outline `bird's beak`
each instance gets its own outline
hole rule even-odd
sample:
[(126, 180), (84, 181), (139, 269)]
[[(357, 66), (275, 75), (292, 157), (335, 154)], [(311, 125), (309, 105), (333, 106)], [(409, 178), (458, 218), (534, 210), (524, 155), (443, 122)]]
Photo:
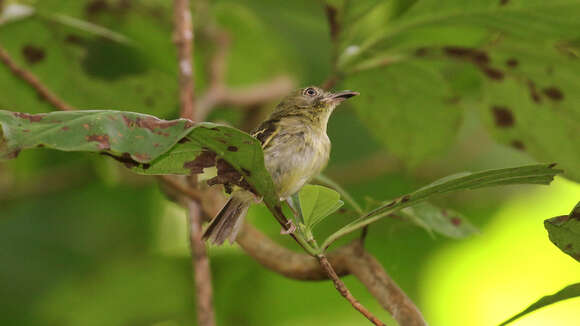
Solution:
[(349, 91), (343, 91), (335, 93), (329, 95), (326, 99), (328, 101), (337, 102), (335, 103), (340, 103), (347, 99), (360, 94), (359, 92)]

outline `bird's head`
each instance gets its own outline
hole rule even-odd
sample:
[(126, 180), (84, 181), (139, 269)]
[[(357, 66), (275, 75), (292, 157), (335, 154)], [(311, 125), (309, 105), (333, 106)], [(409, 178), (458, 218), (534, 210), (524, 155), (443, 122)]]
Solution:
[(325, 91), (323, 89), (313, 86), (307, 87), (295, 90), (283, 99), (277, 107), (274, 114), (283, 116), (288, 115), (315, 115), (328, 116), (334, 109), (334, 108), (347, 99), (360, 94), (358, 92), (348, 91), (342, 91), (334, 93)]

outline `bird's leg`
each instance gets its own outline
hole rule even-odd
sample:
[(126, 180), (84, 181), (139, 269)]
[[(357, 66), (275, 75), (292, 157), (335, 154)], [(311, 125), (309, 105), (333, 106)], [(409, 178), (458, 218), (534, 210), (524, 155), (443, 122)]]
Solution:
[(300, 202), (297, 193), (285, 199), (286, 202), (293, 213), (294, 221), (295, 223), (292, 222), (292, 220), (288, 220), (288, 229), (281, 229), (281, 234), (288, 234), (293, 233), (297, 230), (296, 224), (300, 225), (303, 224), (303, 220), (302, 211), (300, 206)]

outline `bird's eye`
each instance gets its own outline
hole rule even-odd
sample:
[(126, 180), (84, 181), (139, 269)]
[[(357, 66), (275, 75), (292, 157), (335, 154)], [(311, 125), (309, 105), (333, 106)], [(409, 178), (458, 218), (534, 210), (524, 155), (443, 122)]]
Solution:
[(304, 94), (309, 96), (313, 97), (318, 95), (318, 91), (317, 93), (316, 89), (312, 88), (307, 88), (306, 90), (305, 88)]

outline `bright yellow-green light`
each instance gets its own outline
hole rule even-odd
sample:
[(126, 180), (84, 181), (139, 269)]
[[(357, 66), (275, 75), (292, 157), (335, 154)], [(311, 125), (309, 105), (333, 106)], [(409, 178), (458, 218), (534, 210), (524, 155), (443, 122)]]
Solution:
[[(496, 325), (522, 310), (541, 297), (553, 293), (570, 284), (580, 282), (580, 264), (562, 252), (550, 242), (542, 220), (555, 216), (568, 214), (580, 199), (580, 185), (558, 177), (550, 187), (540, 187), (509, 200), (495, 215), (490, 217), (493, 221), (482, 230), (482, 234), (465, 241), (459, 241), (436, 253), (428, 263), (425, 269), (421, 287), (422, 295), (421, 305), (431, 325), (460, 326), (485, 326)], [(510, 324), (517, 326), (577, 325), (580, 311), (580, 297), (545, 307)]]

